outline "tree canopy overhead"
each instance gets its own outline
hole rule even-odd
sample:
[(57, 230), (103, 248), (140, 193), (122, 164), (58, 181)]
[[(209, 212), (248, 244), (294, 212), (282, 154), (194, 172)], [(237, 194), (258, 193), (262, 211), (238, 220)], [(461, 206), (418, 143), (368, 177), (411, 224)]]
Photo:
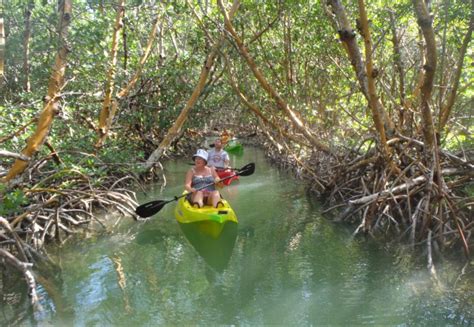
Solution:
[[(24, 0), (4, 2), (0, 12), (0, 62), (2, 81), (0, 111), (0, 176), (5, 185), (0, 191), (8, 194), (18, 188), (26, 193), (40, 180), (57, 181), (40, 175), (44, 165), (55, 171), (94, 172), (95, 177), (127, 175), (131, 170), (153, 169), (166, 153), (179, 151), (177, 143), (196, 132), (228, 127), (236, 131), (256, 131), (275, 157), (288, 158), (315, 182), (314, 190), (348, 206), (340, 219), (357, 221), (360, 230), (368, 233), (402, 223), (412, 229), (411, 242), (434, 234), (445, 244), (443, 237), (454, 230), (465, 252), (469, 253), (468, 236), (472, 226), (466, 211), (472, 210), (467, 199), (472, 196), (472, 142), (473, 53), (471, 41), (474, 24), (473, 1), (450, 0), (424, 1), (284, 1), (222, 1), (87, 0), (73, 1)], [(54, 187), (69, 187), (77, 176)], [(117, 168), (117, 163), (131, 165), (124, 169)]]
[[(393, 128), (404, 129), (418, 128), (422, 117), (420, 108), (425, 59), (424, 25), (416, 22), (433, 18), (431, 26), (438, 67), (434, 69), (430, 111), (442, 133), (452, 115), (463, 116), (470, 100), (472, 69), (469, 43), (472, 26), (469, 1), (430, 1), (430, 7), (423, 12), (424, 2), (381, 1), (370, 4), (334, 1), (325, 4), (315, 1), (242, 1), (232, 24), (248, 55), (276, 94), (304, 120), (323, 133), (330, 131), (332, 137), (326, 146), (337, 146), (347, 140), (346, 134), (359, 134), (359, 138), (376, 126)], [(166, 130), (174, 121), (195, 87), (205, 58), (225, 27), (222, 11), (216, 1), (182, 1), (170, 2), (141, 1), (77, 1), (74, 5), (68, 39), (70, 50), (67, 61), (65, 93), (67, 104), (62, 110), (68, 117), (79, 116), (92, 122), (88, 129), (95, 128), (95, 133), (103, 133), (104, 117), (101, 122), (96, 119), (110, 97), (120, 99), (118, 125), (139, 123), (147, 132), (158, 126)], [(58, 46), (56, 2), (27, 0), (5, 3), (5, 87), (2, 91), (6, 106), (33, 93), (44, 96)], [(226, 78), (226, 69), (238, 80), (243, 93), (257, 105), (266, 116), (276, 118), (279, 125), (291, 124), (291, 115), (286, 117), (276, 109), (275, 99), (267, 95), (239, 50), (237, 41), (227, 30), (227, 42), (223, 46), (193, 112), (193, 120), (188, 121), (189, 126), (199, 126), (221, 117), (242, 118), (246, 124), (256, 120), (242, 105)], [(141, 64), (155, 21), (158, 29), (148, 58)], [(118, 96), (121, 89), (126, 87), (139, 69), (141, 74), (125, 98)], [(21, 120), (26, 122), (39, 110), (37, 101), (30, 114)], [(367, 75), (366, 62), (371, 64), (374, 79)], [(368, 115), (376, 119), (380, 110), (383, 122), (371, 121)], [(361, 7), (368, 20), (359, 19)], [(451, 94), (459, 91), (454, 102), (450, 103)], [(226, 64), (221, 54), (228, 54), (230, 61)], [(123, 13), (123, 21), (116, 21), (119, 13)], [(368, 91), (373, 79), (372, 97)], [(371, 35), (363, 35), (364, 28)], [(441, 133), (443, 139), (450, 134)]]

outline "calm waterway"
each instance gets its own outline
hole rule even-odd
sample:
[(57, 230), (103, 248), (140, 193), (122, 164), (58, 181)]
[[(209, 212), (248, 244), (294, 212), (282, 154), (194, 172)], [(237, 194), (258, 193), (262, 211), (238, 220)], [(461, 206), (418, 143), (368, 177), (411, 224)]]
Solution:
[[(110, 234), (72, 241), (51, 254), (62, 266), (61, 283), (55, 287), (60, 290), (53, 301), (39, 285), (45, 314), (37, 318), (40, 325), (74, 326), (229, 325), (344, 325), (396, 325), (400, 326), (469, 325), (473, 323), (472, 297), (454, 290), (453, 286), (460, 272), (460, 266), (446, 261), (436, 266), (442, 288), (433, 287), (426, 265), (417, 266), (403, 251), (383, 248), (372, 240), (351, 237), (353, 229), (333, 223), (322, 217), (319, 203), (309, 197), (300, 183), (270, 165), (260, 150), (247, 147), (241, 157), (232, 156), (233, 166), (240, 167), (250, 162), (256, 162), (256, 172), (221, 191), (234, 209), (239, 219), (237, 229), (226, 232), (224, 239), (217, 241), (193, 238), (182, 230), (174, 217), (175, 202), (168, 204), (155, 216), (143, 223), (124, 218)], [(167, 185), (163, 190), (157, 185), (139, 198), (141, 203), (157, 199), (169, 199), (182, 193), (184, 174), (190, 167), (187, 160), (168, 162), (165, 167)]]

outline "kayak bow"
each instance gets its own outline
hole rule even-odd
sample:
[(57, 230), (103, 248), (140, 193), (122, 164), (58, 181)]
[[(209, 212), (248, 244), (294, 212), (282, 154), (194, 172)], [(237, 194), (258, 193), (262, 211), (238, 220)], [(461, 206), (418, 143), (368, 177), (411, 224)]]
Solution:
[(243, 144), (235, 140), (231, 140), (225, 145), (224, 150), (228, 152), (228, 153), (237, 154), (242, 154), (243, 152)]
[(202, 232), (214, 238), (217, 238), (226, 224), (230, 222), (234, 223), (238, 223), (235, 213), (227, 201), (223, 199), (221, 200), (224, 205), (217, 208), (207, 205), (201, 208), (196, 208), (190, 205), (192, 204), (184, 197), (179, 199), (175, 209), (175, 217), (179, 223), (186, 224), (193, 224)]

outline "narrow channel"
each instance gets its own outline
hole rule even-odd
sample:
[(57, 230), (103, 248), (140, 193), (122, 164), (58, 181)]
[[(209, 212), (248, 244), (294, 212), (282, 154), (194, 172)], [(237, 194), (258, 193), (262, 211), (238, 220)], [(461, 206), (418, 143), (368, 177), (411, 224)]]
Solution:
[[(72, 241), (52, 254), (62, 267), (59, 298), (51, 299), (43, 292), (42, 304), (47, 313), (38, 319), (45, 324), (85, 326), (98, 325), (229, 325), (436, 325), (473, 323), (472, 308), (468, 306), (468, 296), (461, 298), (449, 287), (461, 270), (456, 264), (447, 262), (437, 268), (441, 285), (439, 289), (431, 287), (430, 276), (425, 266), (415, 265), (409, 256), (398, 250), (383, 248), (373, 240), (352, 237), (353, 227), (336, 224), (322, 216), (320, 205), (308, 195), (303, 185), (268, 163), (262, 150), (246, 147), (243, 155), (231, 157), (233, 167), (241, 167), (250, 162), (256, 163), (255, 174), (239, 179), (221, 191), (236, 212), (239, 222), (236, 229), (228, 231), (221, 241), (211, 241), (187, 234), (176, 221), (173, 213), (175, 202), (168, 204), (156, 215), (144, 222), (124, 219), (111, 233)], [(188, 160), (170, 161), (165, 165), (166, 187), (151, 185), (149, 191), (140, 194), (140, 203), (158, 199), (170, 199), (182, 193), (185, 172), (190, 168)]]

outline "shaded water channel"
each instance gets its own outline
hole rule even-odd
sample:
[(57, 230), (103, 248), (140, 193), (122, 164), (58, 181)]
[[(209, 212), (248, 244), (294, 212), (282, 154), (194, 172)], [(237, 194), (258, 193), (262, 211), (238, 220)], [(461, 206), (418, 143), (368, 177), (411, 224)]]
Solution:
[[(234, 230), (227, 231), (221, 240), (211, 240), (188, 233), (179, 226), (173, 215), (175, 202), (168, 204), (155, 216), (143, 223), (124, 218), (111, 234), (71, 242), (52, 253), (62, 267), (62, 282), (57, 287), (61, 293), (53, 302), (40, 286), (45, 314), (38, 318), (41, 325), (124, 325), (271, 325), (421, 325), (470, 324), (474, 323), (468, 295), (459, 295), (451, 288), (461, 269), (453, 263), (445, 262), (436, 267), (444, 288), (433, 288), (426, 266), (417, 266), (402, 252), (382, 248), (373, 241), (351, 237), (352, 228), (334, 224), (321, 216), (321, 208), (292, 177), (279, 172), (266, 161), (262, 151), (246, 147), (243, 156), (232, 158), (234, 167), (241, 167), (249, 162), (256, 162), (256, 172), (221, 191), (237, 213), (239, 223)], [(141, 203), (157, 199), (169, 199), (181, 193), (185, 173), (189, 166), (187, 161), (168, 162), (165, 167), (167, 185), (163, 190), (158, 186), (141, 195)]]

